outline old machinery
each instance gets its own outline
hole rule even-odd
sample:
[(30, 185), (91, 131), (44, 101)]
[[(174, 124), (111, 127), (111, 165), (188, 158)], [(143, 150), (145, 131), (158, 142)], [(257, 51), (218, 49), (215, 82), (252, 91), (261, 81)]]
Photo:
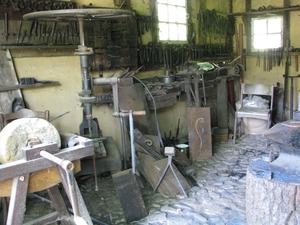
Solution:
[[(0, 165), (1, 176), (0, 177), (0, 197), (10, 196), (10, 201), (7, 220), (7, 224), (22, 224), (26, 205), (26, 194), (43, 190), (47, 190), (56, 211), (44, 217), (37, 219), (39, 224), (43, 224), (59, 220), (69, 223), (72, 221), (76, 224), (92, 224), (92, 222), (85, 205), (76, 182), (73, 172), (78, 171), (80, 167), (79, 160), (94, 154), (93, 140), (67, 133), (59, 133), (47, 120), (36, 118), (24, 118), (15, 120), (4, 127), (0, 134), (0, 140), (1, 144), (0, 148), (2, 165)], [(67, 210), (66, 206), (57, 186), (61, 181), (72, 207), (74, 217), (70, 216)]]
[(81, 73), (82, 83), (82, 90), (79, 94), (79, 99), (83, 106), (86, 119), (88, 123), (88, 135), (86, 136), (92, 137), (95, 129), (95, 127), (98, 133), (97, 126), (94, 125), (95, 122), (92, 117), (92, 104), (95, 100), (95, 98), (92, 94), (92, 78), (88, 62), (88, 56), (93, 54), (93, 50), (91, 47), (87, 47), (85, 43), (84, 30), (84, 21), (88, 21), (110, 19), (132, 16), (135, 15), (134, 12), (127, 10), (105, 9), (88, 9), (76, 9), (58, 10), (35, 12), (26, 14), (22, 17), (27, 20), (50, 21), (69, 21), (78, 22), (79, 28), (80, 45), (74, 55), (78, 55), (80, 58)]

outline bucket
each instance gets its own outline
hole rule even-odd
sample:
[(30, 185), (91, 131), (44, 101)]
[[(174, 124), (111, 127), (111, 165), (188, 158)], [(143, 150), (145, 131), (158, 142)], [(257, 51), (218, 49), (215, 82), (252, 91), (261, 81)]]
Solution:
[(188, 149), (189, 145), (185, 144), (179, 144), (175, 146), (179, 149), (179, 151), (188, 157)]

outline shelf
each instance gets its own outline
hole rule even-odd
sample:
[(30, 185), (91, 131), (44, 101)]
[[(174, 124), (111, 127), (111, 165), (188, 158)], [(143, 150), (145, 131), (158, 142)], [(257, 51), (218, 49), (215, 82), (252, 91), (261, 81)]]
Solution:
[(8, 91), (13, 90), (19, 89), (32, 88), (36, 88), (48, 86), (60, 85), (61, 84), (57, 81), (47, 81), (43, 82), (31, 84), (23, 85), (3, 86), (0, 86), (0, 92)]
[(254, 11), (244, 12), (232, 13), (229, 15), (237, 16), (248, 15), (252, 15), (267, 14), (271, 14), (278, 13), (286, 11), (300, 11), (300, 7), (298, 6), (293, 6), (295, 7), (283, 8), (276, 9), (270, 10)]

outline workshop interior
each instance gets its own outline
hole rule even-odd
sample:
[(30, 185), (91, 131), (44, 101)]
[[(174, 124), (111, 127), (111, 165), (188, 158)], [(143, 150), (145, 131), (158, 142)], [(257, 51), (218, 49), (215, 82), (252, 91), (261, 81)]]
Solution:
[[(232, 0), (76, 0), (0, 0), (0, 122), (0, 174), (1, 224), (23, 224), (28, 196), (48, 202), (54, 211), (25, 224), (111, 224), (90, 214), (79, 184), (88, 179), (94, 183), (95, 191), (102, 192), (99, 188), (100, 177), (104, 174), (110, 176), (127, 224), (141, 220), (150, 214), (143, 198), (142, 186), (149, 185), (153, 193), (189, 198), (189, 190), (197, 183), (193, 166), (196, 161), (214, 158), (214, 143), (229, 143), (237, 147), (245, 135), (262, 135), (266, 140), (266, 146), (276, 145), (279, 155), (271, 152), (264, 159), (251, 162), (247, 171), (247, 191), (251, 204), (247, 202), (246, 217), (248, 224), (257, 224), (258, 219), (266, 224), (274, 224), (263, 213), (266, 209), (259, 194), (262, 187), (267, 186), (271, 193), (275, 185), (283, 193), (291, 187), (296, 191), (287, 196), (291, 199), (299, 199), (297, 192), (300, 182), (298, 165), (300, 114), (300, 96), (298, 56), (300, 51), (299, 31), (298, 27), (300, 6), (296, 0), (257, 1), (251, 0), (236, 1)], [(287, 206), (279, 209), (289, 217), (300, 209)], [(268, 210), (277, 210), (281, 203), (271, 196)]]

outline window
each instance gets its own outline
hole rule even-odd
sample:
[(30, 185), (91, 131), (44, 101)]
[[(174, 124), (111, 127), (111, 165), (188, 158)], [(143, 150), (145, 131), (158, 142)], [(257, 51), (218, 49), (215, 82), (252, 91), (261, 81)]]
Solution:
[(159, 41), (187, 41), (187, 17), (186, 4), (186, 0), (157, 0), (158, 21), (159, 33)]
[(264, 49), (278, 48), (283, 46), (283, 19), (282, 15), (277, 17), (261, 18), (252, 18), (252, 49), (253, 51), (257, 50)]

